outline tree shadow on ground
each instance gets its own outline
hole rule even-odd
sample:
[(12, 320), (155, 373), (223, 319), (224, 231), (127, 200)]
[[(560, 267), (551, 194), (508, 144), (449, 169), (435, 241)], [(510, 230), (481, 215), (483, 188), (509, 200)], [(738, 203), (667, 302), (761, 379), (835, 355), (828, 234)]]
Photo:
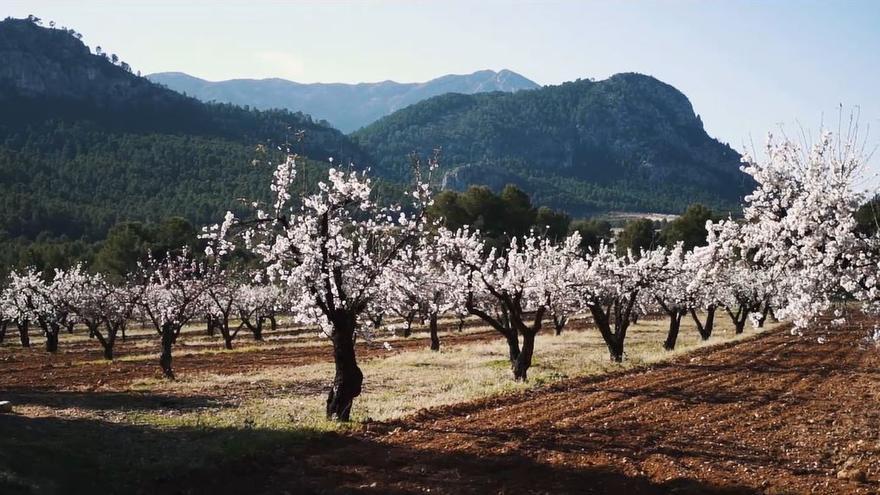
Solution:
[[(414, 445), (389, 444), (358, 436), (326, 434), (318, 442), (309, 442), (308, 446), (267, 478), (265, 493), (300, 493), (333, 494), (355, 493), (376, 494), (439, 493), (464, 494), (509, 493), (514, 494), (661, 494), (670, 493), (693, 494), (745, 494), (756, 493), (751, 488), (737, 486), (721, 487), (690, 479), (678, 479), (657, 483), (641, 476), (632, 476), (601, 466), (570, 466), (536, 460), (541, 451), (525, 456), (521, 450), (510, 453), (475, 453), (429, 449)], [(217, 493), (217, 486), (208, 490)]]
[(719, 487), (688, 479), (679, 479), (659, 484), (640, 476), (631, 476), (602, 467), (575, 467), (543, 462), (521, 452), (502, 454), (488, 452), (479, 454), (433, 450), (414, 445), (389, 444), (359, 435), (321, 433), (307, 429), (274, 430), (242, 427), (168, 428), (116, 423), (87, 419), (31, 418), (12, 414), (0, 415), (0, 494), (147, 493), (151, 494), (316, 493), (433, 493), (622, 493), (642, 494), (679, 493), (743, 494), (753, 492), (744, 487)]
[[(265, 457), (280, 448), (292, 448), (317, 433), (308, 429), (273, 430), (247, 427), (178, 427), (160, 428), (148, 425), (124, 424), (91, 419), (47, 417), (27, 417), (14, 414), (0, 414), (0, 493), (7, 495), (19, 494), (138, 493), (166, 493), (153, 489), (157, 485), (175, 486), (173, 480), (185, 477), (188, 473), (203, 470), (220, 477), (224, 472), (224, 466), (243, 462), (252, 457)], [(247, 487), (238, 484), (239, 489), (227, 492), (247, 493)], [(226, 485), (232, 487), (236, 484), (230, 480)]]
[(26, 405), (50, 407), (56, 409), (74, 408), (87, 410), (108, 411), (152, 411), (173, 410), (177, 412), (184, 412), (208, 408), (217, 408), (225, 406), (227, 402), (218, 397), (200, 396), (183, 396), (163, 394), (131, 392), (83, 392), (61, 391), (29, 391), (25, 392), (0, 390), (0, 400), (7, 400), (16, 405)]

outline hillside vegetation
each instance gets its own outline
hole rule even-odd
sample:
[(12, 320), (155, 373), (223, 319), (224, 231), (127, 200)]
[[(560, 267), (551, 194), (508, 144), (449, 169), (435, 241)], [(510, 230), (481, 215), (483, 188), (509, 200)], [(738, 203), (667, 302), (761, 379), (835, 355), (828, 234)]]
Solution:
[[(276, 147), (290, 142), (294, 150), (316, 160), (365, 161), (365, 155), (337, 130), (315, 122), (307, 115), (282, 111), (255, 111), (229, 105), (206, 104), (159, 86), (129, 72), (126, 65), (114, 64), (108, 57), (90, 54), (89, 48), (68, 32), (43, 28), (24, 20), (8, 19), (0, 23), (0, 95), (0, 207), (0, 234), (7, 239), (49, 237), (101, 239), (112, 225), (121, 220), (156, 220), (178, 214), (197, 224), (215, 221), (228, 209), (237, 207), (236, 197), (262, 198), (271, 167), (248, 166), (254, 159), (269, 160)], [(265, 144), (264, 153), (255, 153), (257, 143)]]
[(584, 80), (512, 94), (494, 93), (471, 95), (445, 94), (408, 107), (353, 134), (354, 139), (375, 158), (377, 173), (399, 179), (406, 175), (405, 162), (399, 158), (414, 150), (424, 151), (442, 146), (446, 186), (461, 190), (472, 184), (485, 184), (497, 190), (512, 182), (532, 195), (536, 203), (563, 209), (575, 215), (611, 210), (681, 212), (691, 203), (700, 202), (724, 210), (734, 210), (752, 183), (739, 171), (739, 155), (731, 148), (709, 137), (686, 97), (676, 89), (647, 75), (619, 74), (603, 81)]

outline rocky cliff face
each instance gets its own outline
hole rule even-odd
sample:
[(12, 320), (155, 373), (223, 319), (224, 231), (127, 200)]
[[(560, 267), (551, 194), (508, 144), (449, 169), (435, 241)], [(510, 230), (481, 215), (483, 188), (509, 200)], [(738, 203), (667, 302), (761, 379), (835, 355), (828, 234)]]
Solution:
[(26, 20), (8, 19), (0, 23), (0, 98), (19, 97), (31, 97), (47, 99), (89, 100), (99, 104), (108, 105), (131, 99), (140, 99), (157, 94), (157, 88), (146, 80), (135, 76), (102, 56), (92, 55), (88, 47), (75, 37), (62, 30), (42, 28)]
[(749, 179), (739, 171), (739, 154), (706, 134), (702, 121), (685, 95), (673, 87), (645, 74), (624, 73), (600, 81), (582, 80), (517, 93), (449, 94), (428, 99), (401, 110), (353, 134), (360, 145), (376, 159), (375, 170), (390, 176), (405, 176), (403, 157), (414, 150), (424, 153), (438, 147), (442, 148), (446, 187), (461, 189), (471, 184), (501, 185), (513, 182), (531, 194), (537, 201), (577, 214), (605, 210), (625, 210), (675, 212), (683, 210), (690, 202), (702, 202), (727, 209), (735, 208), (750, 186)]

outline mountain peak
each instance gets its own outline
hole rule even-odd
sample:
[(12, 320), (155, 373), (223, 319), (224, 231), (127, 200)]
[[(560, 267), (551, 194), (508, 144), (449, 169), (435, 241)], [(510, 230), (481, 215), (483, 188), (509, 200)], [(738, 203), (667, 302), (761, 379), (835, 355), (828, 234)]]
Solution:
[(425, 82), (415, 83), (403, 83), (387, 80), (379, 82), (350, 84), (340, 83), (317, 83), (309, 84), (280, 79), (235, 79), (213, 82), (178, 72), (155, 73), (147, 76), (150, 80), (205, 101), (227, 102), (261, 109), (280, 108), (303, 112), (323, 120), (346, 132), (355, 130), (395, 111), (430, 97), (450, 92), (468, 94), (497, 91), (512, 92), (539, 87), (536, 83), (508, 69), (497, 71), (486, 69), (467, 74), (449, 74)]

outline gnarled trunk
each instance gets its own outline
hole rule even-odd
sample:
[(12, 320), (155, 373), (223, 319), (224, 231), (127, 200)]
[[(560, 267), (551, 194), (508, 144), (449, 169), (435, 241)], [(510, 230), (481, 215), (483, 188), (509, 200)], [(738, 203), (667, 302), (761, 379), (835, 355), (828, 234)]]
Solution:
[(763, 309), (761, 315), (761, 316), (758, 321), (758, 328), (763, 328), (764, 325), (769, 313), (770, 313), (771, 309), (770, 305), (766, 304)]
[(242, 313), (241, 318), (242, 323), (250, 330), (253, 336), (255, 341), (262, 341), (263, 339), (262, 331), (263, 327), (263, 319), (265, 318), (256, 315), (252, 315), (257, 319), (252, 323), (249, 317)]
[(216, 326), (214, 317), (211, 315), (206, 315), (206, 334), (213, 337), (215, 334)]
[[(626, 303), (626, 307), (622, 307), (620, 302), (611, 303), (607, 310), (600, 304), (591, 305), (590, 309), (594, 322), (599, 330), (608, 349), (611, 360), (615, 362), (622, 362), (624, 351), (624, 344), (627, 330), (631, 319), (635, 295), (631, 295), (632, 299)], [(611, 315), (612, 309), (614, 312), (614, 331), (611, 327)]]
[(561, 335), (565, 326), (566, 326), (568, 320), (568, 316), (561, 316), (561, 317), (554, 315), (553, 319), (555, 331), (555, 335)]
[(41, 328), (46, 339), (45, 346), (47, 352), (54, 353), (58, 352), (58, 340), (62, 325), (58, 323), (50, 322), (40, 319), (39, 322)]
[(333, 327), (331, 338), (334, 350), (335, 376), (328, 394), (326, 405), (326, 415), (328, 419), (335, 419), (339, 421), (349, 421), (353, 400), (361, 394), (363, 375), (356, 361), (354, 340), (355, 332), (355, 316), (347, 313), (341, 312), (332, 319)]
[(438, 335), (438, 317), (437, 313), (431, 313), (429, 317), (430, 343), (431, 341), (430, 348), (433, 351), (440, 351), (440, 341)]
[(669, 351), (674, 350), (679, 332), (680, 328), (681, 319), (684, 315), (684, 311), (674, 311), (669, 314), (670, 322), (667, 337), (663, 345), (664, 349)]
[(60, 329), (59, 327), (58, 331), (51, 330), (46, 333), (46, 350), (51, 353), (57, 353), (58, 347)]
[(412, 333), (412, 328), (413, 322), (415, 318), (415, 312), (409, 312), (404, 317), (404, 322), (405, 324), (403, 336), (406, 338), (410, 337)]
[(509, 360), (514, 367), (521, 352), (517, 335), (515, 331), (511, 329), (508, 329), (508, 333), (505, 333), (505, 338), (508, 345), (509, 356)]
[(706, 310), (706, 318), (705, 323), (701, 322), (695, 310), (691, 308), (690, 313), (700, 335), (702, 340), (708, 340), (711, 336), (713, 331), (716, 308), (714, 305), (709, 305)]
[[(277, 319), (274, 313), (270, 313), (268, 317), (268, 318), (270, 322), (270, 328), (273, 333), (277, 330)], [(255, 339), (258, 340), (262, 340), (262, 336), (260, 336), (260, 339)]]
[(530, 329), (521, 332), (523, 333), (523, 342), (522, 349), (513, 365), (513, 369), (514, 379), (517, 381), (527, 381), (527, 372), (531, 365), (534, 348), (536, 332)]
[(735, 327), (735, 334), (742, 334), (744, 330), (746, 322), (748, 318), (749, 312), (749, 308), (744, 304), (740, 304), (736, 313), (734, 313), (728, 308), (726, 308), (729, 315)]
[(168, 378), (173, 380), (175, 378), (172, 367), (172, 347), (175, 340), (175, 336), (176, 330), (173, 324), (169, 323), (162, 324), (161, 341), (160, 365), (165, 376)]
[(25, 320), (24, 322), (17, 322), (17, 326), (19, 333), (20, 340), (22, 347), (30, 347), (29, 332), (29, 321)]

